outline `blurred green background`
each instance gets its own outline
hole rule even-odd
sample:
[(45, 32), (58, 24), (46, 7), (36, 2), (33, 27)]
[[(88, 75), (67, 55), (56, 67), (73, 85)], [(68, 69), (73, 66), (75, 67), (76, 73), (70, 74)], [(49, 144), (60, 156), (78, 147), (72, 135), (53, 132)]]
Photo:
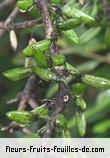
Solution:
[[(85, 8), (82, 9), (86, 12), (95, 16), (96, 22), (94, 26), (91, 26), (95, 28), (100, 26), (100, 31), (92, 38), (86, 43), (78, 46), (74, 45), (70, 42), (65, 40), (63, 37), (58, 40), (58, 45), (60, 49), (61, 53), (65, 54), (66, 58), (67, 58), (68, 62), (76, 66), (82, 73), (86, 73), (95, 75), (103, 77), (110, 79), (110, 31), (110, 27), (109, 23), (108, 18), (104, 13), (102, 4), (98, 1), (92, 0), (86, 0)], [(6, 126), (9, 122), (5, 115), (6, 111), (10, 111), (13, 109), (17, 109), (17, 104), (11, 105), (6, 104), (7, 101), (11, 99), (16, 97), (16, 96), (23, 88), (26, 82), (26, 80), (15, 82), (14, 83), (4, 78), (2, 74), (5, 70), (16, 67), (24, 65), (24, 59), (22, 55), (22, 49), (27, 45), (30, 38), (34, 37), (39, 40), (44, 38), (44, 32), (43, 27), (39, 26), (35, 26), (35, 27), (24, 29), (19, 30), (15, 30), (17, 36), (18, 42), (18, 47), (15, 53), (10, 46), (9, 34), (7, 30), (4, 35), (0, 38), (0, 127)], [(85, 113), (87, 120), (87, 126), (86, 137), (96, 138), (101, 137), (110, 137), (110, 90), (98, 91), (94, 88), (88, 87), (84, 95), (84, 97), (87, 103), (87, 109)], [(72, 100), (65, 112), (66, 117), (68, 121), (68, 128), (70, 129), (72, 137), (78, 137), (78, 135), (75, 126), (74, 120), (74, 116), (75, 104)], [(39, 18), (39, 10), (35, 9), (27, 13), (19, 13), (14, 21), (21, 21)], [(55, 95), (52, 92), (51, 85), (46, 85), (38, 88), (39, 98), (51, 97)], [(12, 5), (7, 7), (4, 11), (0, 12), (0, 21), (4, 21), (7, 17), (11, 11), (14, 6)], [(7, 133), (9, 132), (0, 132), (0, 137), (24, 137), (23, 133), (17, 131), (12, 134)], [(76, 28), (76, 31), (80, 37), (82, 33), (90, 28), (90, 26), (86, 26), (82, 25)], [(35, 122), (29, 127), (36, 131), (38, 124)], [(93, 13), (93, 9), (97, 3), (98, 8), (94, 15)], [(39, 124), (43, 124), (40, 121)], [(1, 0), (0, 3), (3, 1)]]

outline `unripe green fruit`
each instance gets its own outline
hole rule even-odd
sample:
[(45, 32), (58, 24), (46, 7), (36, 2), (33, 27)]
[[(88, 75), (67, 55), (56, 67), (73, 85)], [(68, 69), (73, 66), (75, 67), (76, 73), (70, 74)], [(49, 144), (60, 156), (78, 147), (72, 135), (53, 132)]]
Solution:
[(18, 0), (17, 5), (21, 12), (24, 12), (28, 10), (33, 4), (33, 0)]
[(20, 112), (22, 111), (12, 111), (10, 112), (9, 112), (6, 114), (8, 118), (12, 120), (13, 121), (17, 122), (15, 123), (23, 124), (27, 124), (31, 123), (34, 119), (34, 115), (30, 112), (24, 111)]
[(65, 60), (65, 56), (61, 54), (57, 54), (57, 55), (52, 56), (52, 61), (55, 66), (59, 66), (64, 64), (66, 59)]
[(97, 77), (90, 75), (84, 75), (81, 77), (82, 81), (83, 82), (88, 85), (92, 86), (98, 89), (109, 89), (110, 87), (110, 81), (101, 77)]
[(20, 67), (19, 68), (15, 68), (7, 71), (3, 73), (4, 76), (9, 79), (13, 81), (17, 81), (21, 79), (25, 78), (31, 75), (33, 71), (33, 69), (32, 68)]

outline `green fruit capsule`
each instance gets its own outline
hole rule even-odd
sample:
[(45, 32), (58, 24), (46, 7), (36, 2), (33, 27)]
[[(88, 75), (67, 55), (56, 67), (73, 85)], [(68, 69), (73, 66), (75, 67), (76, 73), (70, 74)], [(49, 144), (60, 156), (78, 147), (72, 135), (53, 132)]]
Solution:
[(78, 18), (82, 20), (85, 24), (91, 23), (95, 21), (95, 19), (90, 16), (86, 14), (81, 11), (74, 8), (72, 8), (69, 6), (65, 5), (62, 10), (63, 14), (66, 16), (70, 18)]
[(82, 97), (77, 97), (76, 100), (76, 105), (82, 109), (80, 110), (85, 110), (86, 108), (86, 103)]
[(72, 90), (73, 94), (77, 97), (81, 96), (84, 92), (86, 88), (86, 86), (84, 84), (80, 83), (75, 83), (77, 84), (72, 84)]
[(30, 124), (34, 119), (34, 115), (30, 112), (24, 111), (20, 112), (22, 111), (12, 111), (7, 113), (6, 114), (7, 116), (10, 120), (14, 121), (19, 124)]
[(79, 38), (76, 33), (72, 28), (71, 30), (63, 31), (62, 30), (62, 35), (63, 33), (64, 37), (66, 37), (66, 39), (67, 39), (75, 44), (78, 44), (79, 42)]
[(98, 89), (109, 89), (110, 87), (110, 81), (106, 79), (101, 77), (97, 77), (90, 75), (83, 75), (81, 78), (82, 82), (83, 82), (88, 85), (92, 86)]
[(51, 70), (38, 67), (35, 67), (34, 72), (43, 80), (48, 82), (48, 81), (52, 80), (56, 80), (56, 74), (51, 71)]
[(77, 69), (70, 64), (68, 63), (65, 64), (65, 69), (69, 71), (68, 72), (72, 75), (79, 75), (80, 73)]
[(101, 30), (101, 27), (94, 27), (89, 29), (81, 35), (79, 39), (80, 39), (80, 44), (84, 44), (88, 42), (94, 38), (96, 37), (94, 36), (97, 36)]
[(65, 56), (61, 54), (57, 54), (57, 55), (52, 56), (52, 61), (55, 66), (59, 66), (64, 64), (66, 59), (65, 60)]
[(85, 135), (86, 129), (86, 121), (84, 113), (79, 112), (77, 111), (75, 115), (76, 125), (79, 135), (82, 137)]
[(43, 40), (32, 44), (27, 46), (23, 51), (24, 56), (26, 57), (33, 56), (33, 54), (34, 54), (38, 52), (39, 53), (40, 52), (44, 52), (49, 50), (51, 43), (52, 42), (48, 39), (44, 40)]
[(33, 4), (33, 0), (18, 0), (17, 5), (19, 9), (21, 12), (25, 12), (30, 8), (31, 8)]
[(63, 3), (63, 0), (50, 0), (50, 3), (54, 4), (58, 4), (56, 5), (61, 4)]
[(7, 71), (3, 73), (4, 76), (10, 80), (15, 81), (17, 81), (27, 77), (31, 75), (33, 71), (33, 69), (31, 68), (21, 67), (19, 68), (15, 68)]
[(66, 21), (61, 21), (58, 26), (59, 29), (63, 30), (67, 30), (72, 29), (78, 26), (81, 22), (81, 20), (79, 19), (70, 19)]

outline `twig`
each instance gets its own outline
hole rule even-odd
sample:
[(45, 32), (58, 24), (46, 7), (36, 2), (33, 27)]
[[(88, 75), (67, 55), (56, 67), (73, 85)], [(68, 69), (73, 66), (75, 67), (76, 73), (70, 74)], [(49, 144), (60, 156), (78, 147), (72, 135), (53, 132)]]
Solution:
[(38, 25), (36, 24), (40, 25), (42, 24), (37, 24), (41, 22), (41, 19), (37, 19), (37, 20), (23, 21), (25, 22), (12, 23), (8, 24), (7, 28), (4, 22), (0, 22), (0, 29), (5, 29), (6, 31), (8, 26), (8, 31), (10, 29), (14, 29), (12, 28), (17, 29), (23, 29), (28, 27), (32, 27), (36, 25)]
[(12, 4), (16, 2), (16, 0), (2, 0), (4, 1), (0, 3), (0, 11), (1, 11), (6, 7), (7, 7)]
[[(110, 6), (107, 0), (101, 0), (102, 2), (102, 8), (106, 17), (107, 17), (108, 21), (109, 21), (110, 21)], [(109, 23), (110, 23), (110, 22), (109, 22)]]
[[(110, 64), (110, 60), (109, 56), (100, 55), (95, 53), (89, 52), (87, 53), (79, 53), (81, 54), (75, 53), (75, 54), (82, 57), (87, 58), (93, 59), (101, 63), (103, 63)], [(63, 54), (71, 54), (72, 54), (73, 50), (73, 48), (66, 48), (59, 51)], [(65, 52), (66, 52), (67, 53), (65, 53)]]
[(44, 26), (45, 28), (46, 38), (51, 38), (51, 35), (53, 31), (52, 24), (49, 13), (48, 8), (48, 0), (44, 0), (40, 1), (42, 0), (39, 0), (35, 1), (38, 5), (41, 11), (43, 19)]
[(35, 87), (36, 77), (34, 74), (30, 76), (26, 84), (24, 89), (20, 94), (18, 99), (19, 99), (18, 111), (21, 111), (25, 109), (26, 107), (27, 102), (28, 104), (31, 103), (32, 107), (35, 107), (33, 108), (37, 107), (38, 104), (37, 103), (33, 98), (33, 92)]
[[(18, 13), (18, 8), (16, 6), (13, 10), (4, 23), (5, 28), (9, 29), (7, 28), (10, 28), (8, 26), (14, 19)], [(1, 29), (0, 32), (0, 39), (2, 37), (5, 32), (5, 29)]]

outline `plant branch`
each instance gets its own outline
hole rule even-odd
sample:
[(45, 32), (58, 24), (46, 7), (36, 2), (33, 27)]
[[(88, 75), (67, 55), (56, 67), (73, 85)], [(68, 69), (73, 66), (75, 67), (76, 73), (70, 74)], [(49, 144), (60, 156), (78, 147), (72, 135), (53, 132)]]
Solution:
[[(49, 119), (47, 124), (47, 128), (44, 134), (44, 137), (47, 138), (51, 137), (56, 125), (56, 115), (60, 112), (62, 112), (65, 106), (69, 100), (69, 96), (67, 90), (67, 85), (66, 87), (65, 83), (61, 82), (59, 84), (59, 89), (58, 93), (55, 98), (56, 99), (52, 99), (52, 101), (48, 103), (49, 111), (49, 113), (50, 111), (49, 116), (50, 114)], [(54, 29), (53, 28), (49, 12), (48, 5), (48, 1), (46, 0), (37, 0), (37, 3), (41, 11), (43, 19), (45, 29), (46, 37), (47, 38), (51, 39), (52, 41), (52, 45), (50, 49), (51, 55), (52, 57), (54, 54), (58, 54), (58, 49), (56, 43), (56, 33)], [(65, 72), (64, 67), (60, 67), (57, 69), (56, 67), (55, 70), (56, 74), (60, 77), (64, 77), (65, 76)]]
[[(4, 23), (5, 28), (9, 29), (8, 28), (8, 26), (11, 22), (12, 24), (12, 22), (18, 13), (18, 8), (16, 6), (13, 10)], [(2, 37), (5, 32), (5, 29), (1, 29), (0, 32), (0, 37)]]
[(0, 22), (0, 29), (2, 29), (7, 30), (7, 27), (8, 27), (8, 31), (9, 30), (14, 28), (15, 29), (23, 29), (28, 27), (32, 27), (38, 24), (38, 25), (42, 25), (40, 24), (41, 20), (42, 19), (39, 19), (35, 20), (31, 20), (29, 21), (27, 20), (23, 22), (12, 23), (8, 24), (8, 25), (6, 28), (6, 26), (4, 22)]
[(2, 0), (4, 1), (0, 3), (0, 11), (1, 11), (6, 7), (7, 7), (12, 4), (16, 2), (16, 0)]

